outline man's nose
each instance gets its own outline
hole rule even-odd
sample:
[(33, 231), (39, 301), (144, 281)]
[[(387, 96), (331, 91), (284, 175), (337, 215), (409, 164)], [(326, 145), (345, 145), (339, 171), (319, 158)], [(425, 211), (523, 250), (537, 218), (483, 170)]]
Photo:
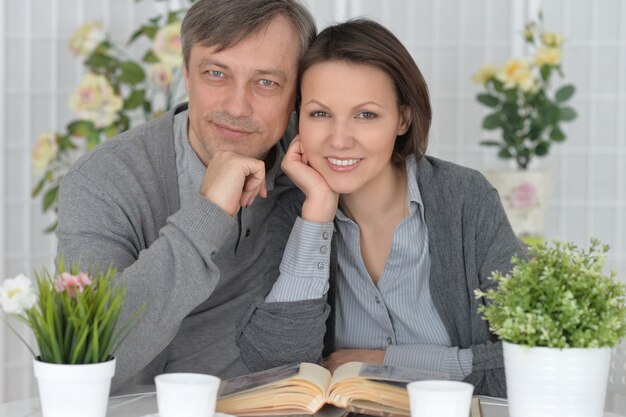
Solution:
[(228, 93), (225, 99), (224, 106), (225, 106), (224, 111), (234, 117), (248, 117), (252, 115), (251, 93), (250, 88), (245, 85), (235, 85)]

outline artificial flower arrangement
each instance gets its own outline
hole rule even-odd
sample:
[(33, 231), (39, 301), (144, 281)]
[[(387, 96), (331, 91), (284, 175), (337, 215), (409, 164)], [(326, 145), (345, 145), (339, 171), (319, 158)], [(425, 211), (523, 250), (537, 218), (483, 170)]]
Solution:
[(33, 331), (38, 349), (38, 354), (18, 332), (6, 321), (9, 327), (28, 348), (34, 356), (42, 362), (60, 364), (89, 364), (105, 362), (111, 359), (116, 349), (140, 314), (144, 307), (138, 308), (124, 323), (120, 323), (126, 292), (123, 286), (115, 284), (116, 269), (110, 267), (106, 273), (98, 272), (90, 276), (80, 271), (77, 265), (72, 266), (70, 273), (64, 270), (63, 262), (59, 261), (59, 275), (54, 277), (45, 269), (36, 276), (37, 290), (33, 286), (32, 280), (23, 275), (5, 280), (0, 287), (0, 307), (8, 314), (26, 325)]
[[(69, 40), (69, 46), (74, 55), (84, 58), (86, 70), (81, 81), (68, 99), (68, 107), (78, 117), (66, 125), (64, 132), (44, 132), (38, 135), (32, 151), (32, 164), (38, 179), (32, 193), (34, 198), (42, 194), (42, 210), (57, 213), (57, 200), (60, 181), (71, 164), (80, 156), (100, 143), (128, 129), (135, 123), (147, 121), (158, 116), (186, 98), (182, 84), (182, 61), (180, 31), (181, 21), (188, 7), (182, 7), (151, 19), (132, 34), (126, 47), (143, 38), (149, 42), (149, 47), (140, 59), (135, 58), (113, 43), (103, 30), (101, 22), (90, 21), (80, 26)], [(51, 233), (56, 227), (56, 222), (45, 230)]]
[(498, 288), (485, 291), (475, 291), (477, 297), (484, 297), (488, 303), (479, 307), (479, 311), (489, 323), (491, 329), (502, 341), (531, 347), (538, 346), (561, 348), (598, 348), (615, 346), (626, 334), (626, 285), (616, 281), (616, 273), (612, 270), (608, 275), (603, 272), (608, 246), (593, 238), (588, 250), (580, 249), (574, 244), (557, 240), (530, 246), (528, 260), (514, 257), (512, 261), (514, 266), (512, 272), (506, 275), (496, 271), (490, 278), (498, 283)]
[(487, 130), (501, 130), (501, 136), (498, 140), (492, 139), (481, 141), (481, 145), (498, 148), (498, 157), (505, 159), (513, 159), (519, 169), (526, 170), (533, 158), (547, 155), (552, 144), (564, 141), (566, 136), (561, 127), (561, 122), (569, 122), (577, 117), (576, 111), (567, 103), (575, 93), (575, 88), (572, 84), (563, 85), (553, 93), (551, 84), (554, 73), (564, 76), (561, 65), (563, 37), (559, 34), (544, 31), (541, 13), (537, 22), (531, 21), (525, 27), (523, 36), (526, 44), (531, 51), (531, 56), (511, 59), (504, 65), (484, 64), (472, 78), (474, 82), (484, 85), (486, 92), (477, 94), (477, 101), (488, 107), (491, 111), (483, 119), (482, 127)]

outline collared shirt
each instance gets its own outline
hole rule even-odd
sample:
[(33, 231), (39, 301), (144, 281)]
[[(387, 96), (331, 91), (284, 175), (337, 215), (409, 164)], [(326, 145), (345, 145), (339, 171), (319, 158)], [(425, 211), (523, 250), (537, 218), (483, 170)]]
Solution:
[[(390, 252), (383, 272), (377, 286), (372, 282), (361, 257), (359, 227), (338, 209), (336, 214), (338, 263), (337, 280), (337, 294), (334, 307), (336, 319), (335, 340), (336, 348), (386, 349), (385, 363), (447, 373), (456, 379), (462, 379), (472, 371), (472, 354), (470, 349), (460, 349), (451, 346), (450, 338), (432, 301), (429, 285), (430, 261), (427, 226), (424, 218), (423, 205), (416, 177), (416, 163), (414, 158), (407, 158), (407, 192), (411, 213), (396, 227)], [(298, 218), (287, 245), (281, 266), (281, 274), (267, 298), (266, 302), (291, 301), (319, 298), (328, 290), (329, 242), (322, 237), (332, 234), (332, 225), (307, 222)]]

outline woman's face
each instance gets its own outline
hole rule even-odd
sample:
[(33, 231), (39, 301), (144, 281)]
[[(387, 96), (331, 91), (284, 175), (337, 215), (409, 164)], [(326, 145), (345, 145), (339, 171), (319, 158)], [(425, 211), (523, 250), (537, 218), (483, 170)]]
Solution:
[(375, 66), (336, 61), (315, 64), (305, 71), (301, 85), (301, 105), (299, 125), (301, 142), (310, 165), (323, 176), (332, 190), (344, 194), (349, 194), (363, 189), (370, 185), (387, 170), (392, 170), (391, 158), (397, 136), (406, 132), (408, 128), (408, 111), (401, 111), (392, 81), (386, 73)]

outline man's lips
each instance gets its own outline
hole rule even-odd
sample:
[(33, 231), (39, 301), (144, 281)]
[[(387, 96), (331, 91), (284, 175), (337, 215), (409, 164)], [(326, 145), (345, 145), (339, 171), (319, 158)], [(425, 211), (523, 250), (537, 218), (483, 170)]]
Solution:
[(244, 137), (252, 133), (252, 132), (244, 130), (234, 127), (219, 124), (215, 124), (216, 129), (224, 136), (230, 138), (235, 139), (239, 139)]

